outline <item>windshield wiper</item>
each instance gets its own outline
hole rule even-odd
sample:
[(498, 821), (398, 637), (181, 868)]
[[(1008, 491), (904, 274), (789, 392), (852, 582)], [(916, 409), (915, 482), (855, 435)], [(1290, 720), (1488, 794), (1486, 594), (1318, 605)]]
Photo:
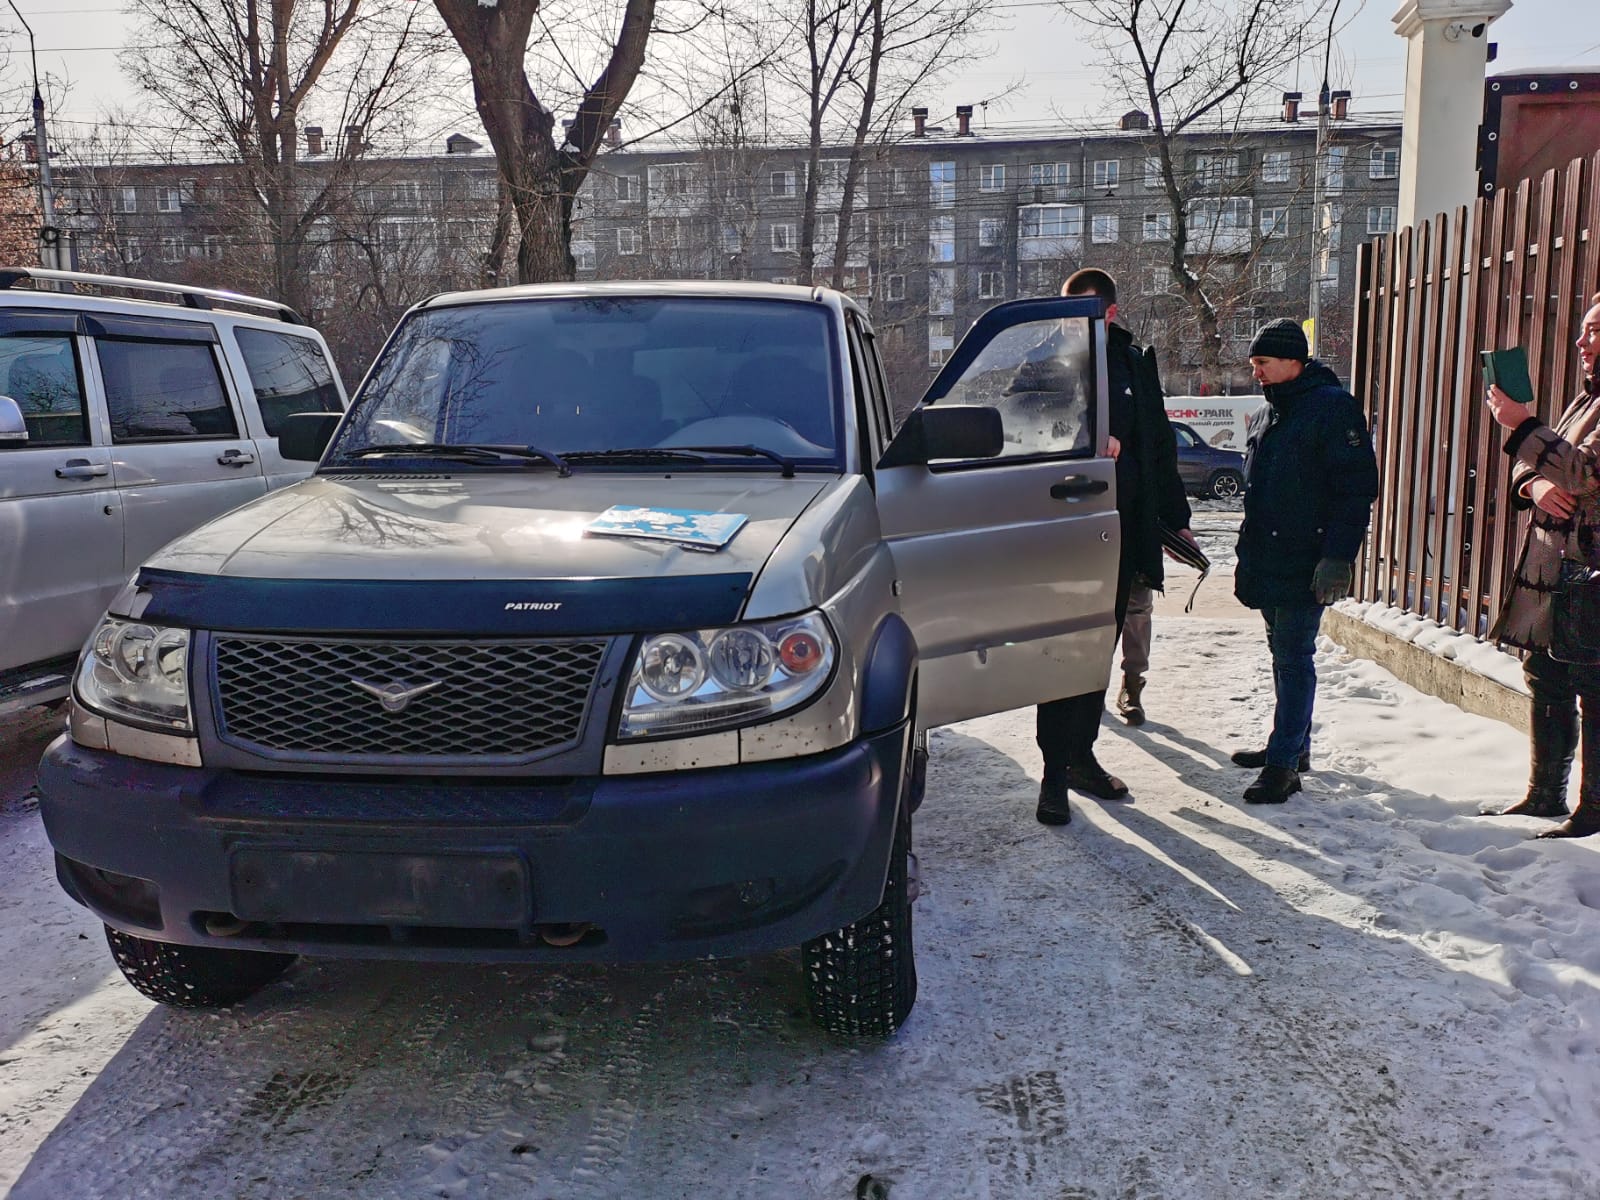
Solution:
[(754, 456), (764, 457), (780, 465), (783, 469), (782, 474), (783, 478), (794, 478), (795, 466), (793, 460), (776, 452), (749, 444), (733, 446), (727, 445), (703, 445), (675, 447), (677, 449), (712, 454)]
[(690, 462), (704, 464), (707, 460), (705, 454), (671, 448), (653, 448), (639, 447), (577, 451), (563, 455), (566, 461), (576, 463), (637, 463)]
[(346, 452), (342, 457), (348, 459), (391, 456), (410, 456), (447, 459), (486, 464), (510, 459), (528, 462), (543, 462), (556, 467), (560, 476), (570, 476), (570, 469), (565, 459), (557, 454), (532, 446), (426, 443), (401, 443), (361, 446)]

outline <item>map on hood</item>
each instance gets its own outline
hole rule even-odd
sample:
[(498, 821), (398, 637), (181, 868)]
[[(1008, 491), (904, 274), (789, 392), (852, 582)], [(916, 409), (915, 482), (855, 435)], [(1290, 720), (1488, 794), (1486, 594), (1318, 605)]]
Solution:
[(748, 520), (745, 514), (622, 505), (615, 505), (603, 512), (585, 527), (589, 534), (671, 541), (686, 546), (715, 550), (725, 546)]

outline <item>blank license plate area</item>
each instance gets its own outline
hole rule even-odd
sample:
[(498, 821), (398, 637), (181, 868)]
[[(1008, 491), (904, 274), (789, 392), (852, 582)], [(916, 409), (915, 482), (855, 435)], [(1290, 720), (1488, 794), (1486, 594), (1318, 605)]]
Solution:
[(516, 855), (410, 855), (386, 853), (302, 851), (246, 848), (235, 851), (230, 864), (234, 914), (248, 921), (344, 924), (391, 924), (520, 929), (531, 923), (527, 864)]

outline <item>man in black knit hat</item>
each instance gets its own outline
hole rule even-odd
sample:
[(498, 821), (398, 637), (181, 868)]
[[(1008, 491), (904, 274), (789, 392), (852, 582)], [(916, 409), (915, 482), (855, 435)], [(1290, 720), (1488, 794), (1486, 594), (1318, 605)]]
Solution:
[(1378, 489), (1378, 471), (1368, 427), (1359, 406), (1328, 367), (1312, 357), (1300, 325), (1281, 318), (1260, 328), (1250, 346), (1250, 364), (1270, 406), (1263, 417), (1251, 422), (1246, 451), (1244, 513), (1238, 540), (1235, 591), (1240, 602), (1263, 613), (1271, 655), (1276, 704), (1272, 732), (1264, 749), (1233, 753), (1233, 763), (1261, 770), (1243, 796), (1248, 803), (1282, 803), (1301, 788), (1300, 772), (1309, 771), (1310, 735), (1315, 689), (1315, 641), (1324, 607), (1350, 594), (1355, 558), (1367, 530)]

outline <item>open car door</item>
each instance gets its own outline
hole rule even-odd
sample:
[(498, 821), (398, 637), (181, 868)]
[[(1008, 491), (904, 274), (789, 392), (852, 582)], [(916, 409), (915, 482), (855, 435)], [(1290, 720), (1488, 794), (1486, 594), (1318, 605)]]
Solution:
[(1120, 543), (1113, 462), (1107, 454), (1105, 326), (1098, 297), (1018, 300), (992, 308), (975, 323), (885, 452), (877, 473), (880, 516), (900, 581), (902, 611), (916, 638), (920, 657), (919, 724), (928, 727), (1093, 691), (1107, 686), (1115, 634), (1114, 605)]

